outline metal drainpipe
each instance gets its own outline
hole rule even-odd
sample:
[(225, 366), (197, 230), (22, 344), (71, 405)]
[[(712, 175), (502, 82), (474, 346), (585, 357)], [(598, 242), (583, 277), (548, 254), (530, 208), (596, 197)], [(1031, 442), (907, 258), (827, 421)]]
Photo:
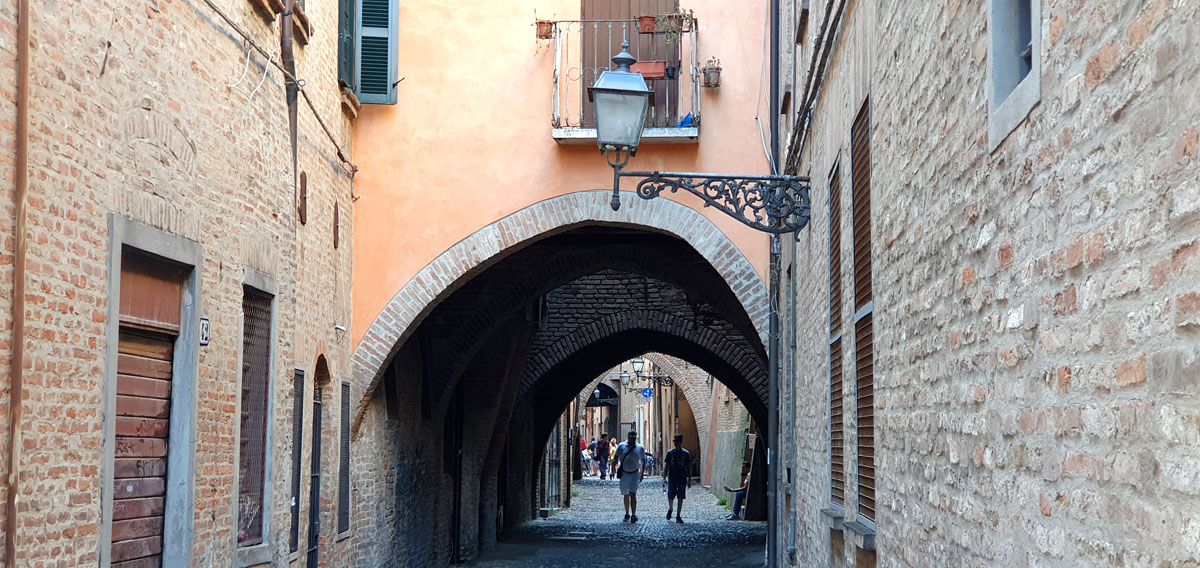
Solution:
[(26, 226), (27, 215), (29, 100), (30, 18), (28, 0), (18, 0), (17, 43), (17, 75), (16, 79), (17, 101), (15, 194), (15, 244), (13, 272), (12, 319), (12, 351), (10, 375), (9, 424), (9, 474), (7, 482), (5, 537), (5, 564), (16, 567), (17, 500), (19, 491), (19, 471), (21, 448), (21, 427), (23, 388), (23, 346), (25, 319)]
[[(768, 362), (769, 366), (768, 475), (768, 544), (767, 567), (774, 568), (778, 566), (778, 498), (780, 442), (779, 423), (779, 357), (780, 347), (779, 296), (781, 261), (781, 240), (778, 235), (772, 234), (770, 248), (769, 331)], [(780, 10), (779, 0), (770, 0), (770, 107), (771, 159), (776, 169), (773, 173), (778, 174), (779, 144), (779, 58), (780, 36), (779, 32)]]
[[(292, 152), (293, 180), (293, 200), (292, 217), (298, 222), (298, 136), (297, 116), (298, 86), (291, 78), (285, 77), (286, 89), (286, 99), (288, 110), (290, 143)], [(281, 48), (280, 53), (282, 65), (290, 77), (296, 77), (294, 56), (293, 27), (293, 11), (296, 0), (286, 0), (285, 9), (281, 18)]]

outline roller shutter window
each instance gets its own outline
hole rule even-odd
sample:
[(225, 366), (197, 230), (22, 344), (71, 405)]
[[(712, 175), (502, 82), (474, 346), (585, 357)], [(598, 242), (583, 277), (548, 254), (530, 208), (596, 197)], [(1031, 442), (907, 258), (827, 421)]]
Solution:
[(339, 434), (340, 438), (340, 449), (338, 511), (338, 532), (343, 533), (349, 530), (350, 526), (350, 429), (351, 421), (350, 386), (349, 382), (342, 382), (341, 387), (341, 409)]
[(834, 504), (844, 506), (845, 488), (845, 441), (844, 426), (842, 320), (843, 298), (841, 248), (842, 244), (841, 219), (840, 167), (835, 166), (829, 178), (830, 195), (829, 199), (830, 239), (829, 249), (830, 259), (829, 263), (830, 375), (830, 415), (831, 499)]
[(357, 95), (361, 103), (372, 104), (396, 104), (396, 99), (398, 7), (395, 0), (360, 0), (357, 53)]
[(858, 512), (863, 517), (874, 522), (876, 502), (876, 471), (874, 419), (873, 327), (872, 262), (871, 256), (872, 246), (870, 192), (870, 100), (864, 103), (851, 128), (851, 141), (853, 188), (853, 211), (855, 322), (855, 354), (854, 358), (857, 435)]
[(122, 326), (119, 333), (114, 487), (112, 541), (112, 563), (118, 567), (157, 566), (161, 563), (171, 395), (172, 359), (175, 336)]
[(161, 565), (165, 514), (188, 514), (192, 512), (167, 511), (165, 507), (173, 369), (174, 344), (179, 332), (184, 271), (170, 265), (132, 254), (124, 254), (122, 259), (120, 296), (115, 429), (111, 562), (114, 567), (130, 568)]

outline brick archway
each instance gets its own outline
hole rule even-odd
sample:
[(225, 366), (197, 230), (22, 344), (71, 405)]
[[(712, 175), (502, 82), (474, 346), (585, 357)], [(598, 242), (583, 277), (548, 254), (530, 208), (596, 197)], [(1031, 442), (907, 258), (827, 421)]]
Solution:
[(694, 323), (690, 320), (662, 312), (647, 310), (628, 310), (597, 319), (563, 337), (532, 355), (526, 368), (517, 395), (523, 396), (535, 387), (537, 381), (566, 360), (576, 355), (582, 350), (605, 341), (612, 337), (636, 331), (658, 333), (676, 338), (706, 351), (726, 363), (743, 378), (745, 384), (757, 398), (765, 402), (767, 398), (767, 378), (763, 362), (754, 353), (746, 351), (724, 337)]
[(667, 199), (651, 200), (629, 199), (628, 205), (615, 212), (606, 206), (609, 195), (607, 191), (583, 191), (552, 198), (532, 205), (482, 228), (450, 248), (416, 274), (392, 299), (377, 316), (354, 351), (351, 363), (353, 398), (359, 401), (355, 419), (355, 430), (386, 364), (422, 320), (443, 300), (475, 274), (528, 245), (550, 236), (584, 225), (622, 226), (669, 234), (689, 244), (721, 277), (735, 295), (764, 344), (767, 330), (767, 289), (751, 263), (714, 224), (694, 209)]
[(687, 401), (692, 410), (696, 424), (698, 439), (701, 449), (707, 446), (709, 431), (708, 417), (710, 416), (712, 399), (711, 394), (711, 388), (705, 379), (709, 374), (701, 368), (680, 368), (679, 364), (687, 362), (659, 353), (646, 353), (645, 359), (655, 364), (674, 380), (676, 386)]

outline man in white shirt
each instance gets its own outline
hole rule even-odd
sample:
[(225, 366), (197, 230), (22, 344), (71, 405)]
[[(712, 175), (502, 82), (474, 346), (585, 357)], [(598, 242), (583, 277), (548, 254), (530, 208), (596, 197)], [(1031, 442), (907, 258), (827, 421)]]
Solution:
[(646, 461), (646, 452), (644, 447), (637, 443), (637, 435), (636, 431), (630, 431), (626, 442), (619, 445), (616, 450), (615, 457), (620, 487), (624, 500), (625, 513), (624, 522), (636, 523), (638, 519), (636, 514), (637, 504), (637, 489), (644, 476), (644, 472)]

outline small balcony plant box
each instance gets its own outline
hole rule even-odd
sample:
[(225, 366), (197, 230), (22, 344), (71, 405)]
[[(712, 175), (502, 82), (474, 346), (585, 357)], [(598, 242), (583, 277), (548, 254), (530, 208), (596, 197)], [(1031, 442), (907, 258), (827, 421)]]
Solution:
[(666, 61), (662, 60), (654, 60), (634, 63), (631, 67), (631, 71), (642, 74), (644, 79), (663, 79), (666, 74)]
[(719, 88), (720, 84), (722, 68), (719, 59), (714, 56), (709, 59), (701, 70), (703, 81), (702, 86), (708, 88)]

